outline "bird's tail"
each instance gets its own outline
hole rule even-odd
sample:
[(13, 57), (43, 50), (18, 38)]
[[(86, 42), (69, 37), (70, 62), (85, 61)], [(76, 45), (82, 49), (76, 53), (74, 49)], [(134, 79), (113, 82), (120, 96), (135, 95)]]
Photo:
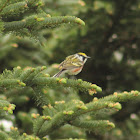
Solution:
[(66, 70), (64, 69), (61, 70), (52, 77), (58, 77)]

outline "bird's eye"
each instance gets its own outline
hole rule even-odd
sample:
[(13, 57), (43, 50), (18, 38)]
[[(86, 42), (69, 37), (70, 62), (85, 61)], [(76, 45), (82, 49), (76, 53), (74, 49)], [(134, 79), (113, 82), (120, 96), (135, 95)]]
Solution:
[(79, 55), (79, 59), (82, 61), (85, 61), (86, 57), (82, 56), (84, 55)]
[(82, 57), (83, 61), (85, 60), (85, 57)]

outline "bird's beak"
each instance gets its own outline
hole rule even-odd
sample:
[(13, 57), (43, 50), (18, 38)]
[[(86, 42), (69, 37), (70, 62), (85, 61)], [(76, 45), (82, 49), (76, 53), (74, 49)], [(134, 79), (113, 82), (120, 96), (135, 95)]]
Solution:
[(92, 57), (87, 56), (87, 58), (91, 58)]

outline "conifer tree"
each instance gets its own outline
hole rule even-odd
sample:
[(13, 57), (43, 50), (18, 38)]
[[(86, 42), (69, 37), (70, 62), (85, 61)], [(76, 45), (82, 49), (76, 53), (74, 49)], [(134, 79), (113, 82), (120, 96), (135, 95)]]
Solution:
[[(140, 96), (136, 83), (130, 87), (121, 81), (111, 82), (111, 80), (105, 80), (109, 75), (105, 73), (102, 73), (102, 69), (107, 71), (108, 68), (115, 72), (116, 60), (112, 60), (112, 52), (116, 54), (112, 49), (107, 50), (107, 45), (111, 45), (115, 44), (115, 47), (123, 45), (118, 43), (112, 35), (116, 35), (115, 33), (123, 35), (118, 29), (116, 24), (121, 24), (120, 12), (123, 14), (123, 10), (128, 8), (128, 12), (132, 4), (136, 5), (137, 3), (130, 0), (124, 4), (124, 1), (119, 3), (112, 1), (107, 2), (101, 1), (102, 2), (88, 0), (86, 1), (72, 0), (68, 1), (60, 0), (0, 0), (0, 6), (0, 73), (0, 113), (1, 121), (6, 120), (12, 122), (12, 126), (8, 132), (3, 124), (0, 127), (0, 139), (5, 140), (40, 140), (45, 139), (49, 140), (62, 139), (101, 139), (105, 139), (105, 134), (109, 134), (110, 138), (125, 138), (118, 133), (128, 133), (122, 131), (127, 127), (121, 128), (116, 118), (122, 115), (116, 115), (119, 110), (121, 110), (123, 105), (125, 109), (129, 107), (132, 113), (135, 105), (139, 102)], [(53, 78), (52, 76), (58, 69), (58, 64), (54, 64), (64, 59), (64, 56), (70, 55), (70, 53), (75, 53), (75, 49), (88, 53), (92, 58), (96, 58), (94, 76), (94, 80), (92, 74), (92, 59), (84, 70), (85, 72), (80, 75), (83, 79), (75, 79), (63, 77)], [(134, 123), (129, 118), (128, 120), (124, 119), (128, 127), (133, 134), (137, 135), (139, 128), (133, 127)], [(139, 69), (138, 65), (124, 65), (127, 60), (125, 57), (124, 60), (121, 60), (117, 63), (125, 66), (121, 68), (129, 68), (132, 72), (137, 66), (137, 75)], [(105, 21), (104, 25), (98, 24), (92, 29), (93, 23), (100, 23), (102, 17)], [(135, 100), (136, 104), (134, 104), (132, 110), (130, 105), (122, 102), (129, 102)], [(135, 121), (140, 118), (135, 114), (131, 114), (131, 118), (134, 118)], [(96, 15), (95, 19), (90, 17), (96, 10)], [(126, 54), (125, 51), (118, 50), (118, 54)], [(96, 42), (99, 47), (90, 47)], [(133, 40), (130, 40), (130, 44), (134, 46)], [(126, 22), (123, 22), (124, 26), (128, 21), (126, 17)], [(84, 48), (85, 42), (87, 42), (87, 47)], [(128, 77), (127, 72), (123, 78)], [(132, 36), (127, 35), (127, 40)], [(133, 86), (137, 90), (131, 90)], [(104, 31), (107, 35), (102, 36)], [(104, 50), (102, 44), (106, 45)], [(102, 56), (106, 58), (103, 62)], [(110, 5), (115, 5), (112, 9)], [(118, 75), (113, 75), (116, 79)], [(97, 85), (93, 82), (93, 81), (97, 81)], [(110, 39), (109, 44), (106, 40)], [(110, 68), (110, 64), (112, 64), (112, 69)], [(83, 43), (79, 43), (81, 39)], [(116, 87), (120, 85), (120, 89)], [(111, 20), (112, 18), (112, 24), (110, 25)], [(130, 77), (131, 81), (134, 78)], [(86, 21), (86, 27), (84, 26)]]

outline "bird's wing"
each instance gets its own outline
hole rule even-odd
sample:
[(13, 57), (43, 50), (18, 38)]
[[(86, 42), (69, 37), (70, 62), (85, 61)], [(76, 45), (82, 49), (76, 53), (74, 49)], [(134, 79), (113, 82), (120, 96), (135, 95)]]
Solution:
[(63, 65), (64, 70), (66, 67), (66, 69), (70, 69), (78, 67), (80, 67), (84, 64), (83, 63), (79, 61), (79, 60), (76, 56), (70, 55), (72, 56), (68, 56), (63, 62), (64, 62)]
[(82, 62), (70, 62), (75, 66), (80, 67), (84, 64)]
[(79, 61), (79, 60), (76, 56), (72, 58), (71, 64), (75, 66), (80, 67), (83, 65), (83, 62)]
[(71, 58), (72, 60), (73, 55), (69, 55), (71, 56), (66, 57), (66, 59), (59, 64), (59, 69), (63, 69), (63, 65), (64, 66), (68, 63)]

